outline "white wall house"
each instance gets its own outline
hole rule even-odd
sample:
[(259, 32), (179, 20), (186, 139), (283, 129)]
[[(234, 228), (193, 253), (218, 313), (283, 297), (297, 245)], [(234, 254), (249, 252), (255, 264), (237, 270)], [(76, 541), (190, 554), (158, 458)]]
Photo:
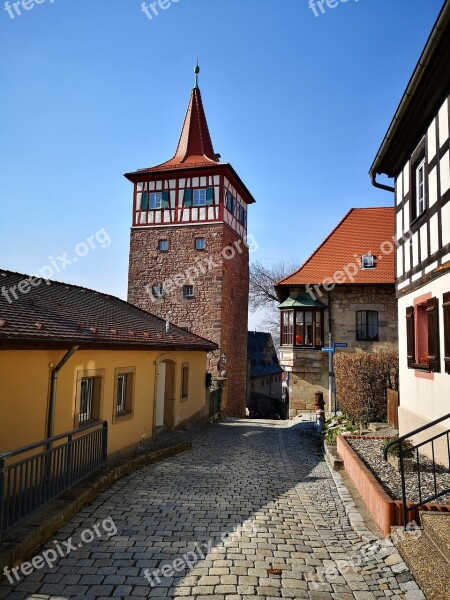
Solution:
[[(371, 169), (373, 185), (380, 186), (375, 179), (379, 173), (395, 178), (396, 227), (397, 248), (396, 255), (396, 290), (398, 301), (399, 327), (400, 391), (399, 424), (401, 434), (407, 433), (445, 415), (450, 414), (450, 133), (450, 0), (446, 0), (444, 5), (390, 127)], [(433, 430), (416, 436), (416, 442), (450, 428), (449, 420), (441, 423)], [(445, 437), (439, 451), (441, 460), (448, 463), (448, 450)]]

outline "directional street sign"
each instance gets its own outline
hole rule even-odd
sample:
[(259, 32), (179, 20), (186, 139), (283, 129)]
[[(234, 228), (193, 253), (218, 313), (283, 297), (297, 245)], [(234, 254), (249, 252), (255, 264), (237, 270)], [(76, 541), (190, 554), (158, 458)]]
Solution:
[(339, 343), (335, 342), (334, 344), (334, 348), (347, 348), (348, 346), (348, 344), (346, 343)]
[(322, 348), (322, 352), (334, 353), (334, 348)]

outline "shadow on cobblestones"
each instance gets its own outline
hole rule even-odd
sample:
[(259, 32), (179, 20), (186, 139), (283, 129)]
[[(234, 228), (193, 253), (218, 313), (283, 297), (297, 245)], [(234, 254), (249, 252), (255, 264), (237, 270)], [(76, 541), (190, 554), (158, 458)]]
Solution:
[[(246, 421), (209, 425), (193, 435), (193, 450), (147, 467), (123, 479), (101, 495), (60, 530), (54, 539), (65, 540), (70, 537), (78, 544), (83, 530), (108, 517), (113, 518), (118, 530), (114, 537), (97, 539), (60, 560), (54, 568), (37, 570), (15, 586), (0, 587), (0, 599), (24, 600), (33, 596), (91, 600), (115, 597), (130, 598), (145, 597), (154, 598), (181, 597), (192, 599), (236, 600), (240, 598), (326, 598), (367, 600), (387, 596), (400, 600), (401, 585), (416, 586), (408, 572), (383, 564), (364, 564), (360, 570), (351, 569), (347, 575), (337, 575), (316, 585), (314, 580), (320, 572), (342, 560), (347, 560), (361, 542), (351, 528), (336, 486), (316, 440), (300, 435), (299, 426), (287, 426), (255, 424)], [(159, 573), (165, 565), (171, 566), (176, 559), (181, 559), (180, 571)], [(271, 566), (283, 569), (280, 577), (269, 577), (267, 571)], [(187, 563), (182, 557), (190, 551), (200, 560)], [(153, 587), (144, 577), (147, 572), (153, 580)], [(249, 520), (252, 526), (243, 526)], [(204, 558), (198, 551), (204, 549)]]

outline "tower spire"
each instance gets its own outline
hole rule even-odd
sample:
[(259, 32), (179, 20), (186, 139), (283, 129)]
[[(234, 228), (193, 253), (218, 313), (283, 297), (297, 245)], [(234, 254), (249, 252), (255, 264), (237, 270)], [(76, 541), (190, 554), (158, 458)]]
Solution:
[(197, 62), (194, 70), (195, 76), (195, 82), (194, 89), (198, 89), (198, 81), (200, 70), (199, 64), (197, 58)]

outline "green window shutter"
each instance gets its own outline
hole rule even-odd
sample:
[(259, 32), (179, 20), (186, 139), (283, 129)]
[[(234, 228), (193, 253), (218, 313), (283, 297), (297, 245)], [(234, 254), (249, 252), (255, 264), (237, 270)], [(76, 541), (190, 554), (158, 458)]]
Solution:
[(214, 189), (212, 186), (211, 188), (207, 188), (206, 195), (206, 205), (209, 206), (213, 206), (214, 204)]
[(184, 199), (183, 203), (185, 207), (191, 207), (192, 205), (192, 200), (193, 196), (192, 189), (185, 189), (184, 194)]
[(149, 210), (149, 193), (147, 192), (143, 192), (141, 198), (141, 210)]
[(163, 191), (162, 194), (162, 208), (169, 208), (169, 192), (167, 191)]

